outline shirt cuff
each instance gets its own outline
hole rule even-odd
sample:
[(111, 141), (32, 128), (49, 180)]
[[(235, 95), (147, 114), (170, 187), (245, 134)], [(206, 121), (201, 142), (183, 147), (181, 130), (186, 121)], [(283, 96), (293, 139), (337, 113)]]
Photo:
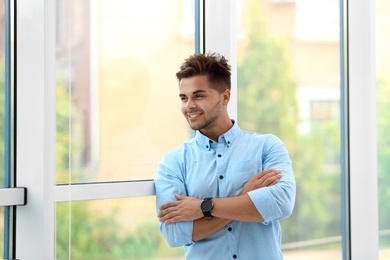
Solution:
[(259, 212), (266, 223), (270, 221), (274, 220), (278, 218), (282, 215), (282, 213), (279, 207), (270, 190), (270, 188), (263, 188), (255, 190), (248, 192), (249, 196), (256, 208), (258, 212)]

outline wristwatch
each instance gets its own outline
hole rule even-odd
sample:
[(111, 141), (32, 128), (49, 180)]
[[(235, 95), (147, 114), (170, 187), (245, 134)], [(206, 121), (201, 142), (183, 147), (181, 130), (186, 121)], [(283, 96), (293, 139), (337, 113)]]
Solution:
[(207, 219), (212, 219), (212, 216), (211, 211), (214, 205), (213, 206), (212, 198), (205, 198), (202, 202), (200, 206), (206, 220)]

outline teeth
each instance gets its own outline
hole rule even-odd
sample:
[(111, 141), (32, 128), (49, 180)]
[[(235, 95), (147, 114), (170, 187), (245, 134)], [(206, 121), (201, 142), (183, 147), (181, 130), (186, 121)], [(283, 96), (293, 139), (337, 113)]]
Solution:
[(188, 113), (188, 115), (187, 113), (188, 117), (192, 118), (200, 115), (202, 113), (190, 113), (192, 114)]

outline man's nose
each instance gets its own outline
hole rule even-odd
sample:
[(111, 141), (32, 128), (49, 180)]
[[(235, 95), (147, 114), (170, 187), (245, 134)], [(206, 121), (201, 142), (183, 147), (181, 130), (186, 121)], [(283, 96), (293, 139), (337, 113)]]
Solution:
[(186, 108), (188, 109), (197, 107), (196, 106), (196, 101), (195, 103), (193, 99), (188, 99), (187, 103), (186, 104)]

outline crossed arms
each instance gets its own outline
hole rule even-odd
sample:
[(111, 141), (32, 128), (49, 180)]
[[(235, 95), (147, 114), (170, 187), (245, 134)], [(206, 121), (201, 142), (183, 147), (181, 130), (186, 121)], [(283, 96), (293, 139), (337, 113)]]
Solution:
[(194, 221), (192, 236), (192, 241), (197, 241), (205, 238), (215, 233), (225, 226), (233, 220), (247, 222), (262, 222), (264, 219), (256, 208), (248, 194), (250, 191), (265, 187), (272, 186), (279, 182), (282, 175), (280, 171), (275, 169), (268, 169), (258, 173), (254, 176), (245, 184), (241, 193), (239, 196), (224, 198), (213, 198), (214, 207), (212, 211), (213, 219), (209, 220), (204, 219), (200, 206), (202, 200), (193, 197), (183, 196), (176, 194), (177, 201), (172, 201), (164, 204), (159, 208), (160, 212), (158, 215), (159, 220), (167, 224), (172, 224), (177, 222), (190, 221)]

